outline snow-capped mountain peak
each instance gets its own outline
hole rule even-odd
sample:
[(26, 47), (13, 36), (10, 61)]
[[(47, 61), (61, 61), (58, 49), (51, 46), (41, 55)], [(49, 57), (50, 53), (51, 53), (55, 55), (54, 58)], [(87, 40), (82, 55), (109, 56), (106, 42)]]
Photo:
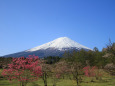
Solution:
[(39, 46), (32, 48), (28, 50), (25, 51), (27, 52), (31, 52), (39, 50), (46, 50), (44, 49), (52, 48), (56, 49), (61, 50), (69, 48), (83, 49), (87, 49), (91, 50), (91, 49), (84, 46), (74, 41), (67, 37), (61, 37), (59, 38), (58, 38), (52, 41)]
[(53, 56), (58, 56), (62, 57), (65, 51), (70, 51), (70, 52), (74, 50), (78, 51), (82, 49), (86, 50), (87, 51), (91, 50), (91, 49), (84, 46), (74, 41), (69, 38), (65, 37), (62, 37), (58, 38), (52, 41), (36, 47), (29, 49), (24, 51), (11, 54), (3, 56), (6, 57), (21, 57), (22, 56), (27, 57), (29, 55), (35, 55), (40, 57), (40, 58), (44, 57)]

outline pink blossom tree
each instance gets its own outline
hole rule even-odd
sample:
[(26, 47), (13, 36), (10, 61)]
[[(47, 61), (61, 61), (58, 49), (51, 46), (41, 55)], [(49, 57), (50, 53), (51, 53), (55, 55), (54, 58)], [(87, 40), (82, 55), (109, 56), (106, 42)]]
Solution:
[(87, 66), (83, 68), (84, 70), (85, 76), (90, 77), (94, 77), (95, 75), (95, 67), (96, 69), (95, 65), (94, 67)]
[[(102, 74), (100, 73), (98, 68), (96, 66), (90, 67), (91, 66), (87, 66), (83, 68), (85, 75), (85, 76), (90, 77), (96, 77), (97, 80), (100, 76), (101, 79)], [(90, 80), (93, 81), (93, 80), (94, 79)]]
[(40, 62), (38, 56), (33, 55), (29, 55), (27, 58), (21, 57), (17, 58), (13, 58), (11, 64), (8, 64), (8, 68), (3, 70), (2, 75), (8, 79), (8, 80), (13, 81), (18, 80), (20, 82), (20, 86), (26, 86), (27, 83), (30, 82), (37, 80), (40, 75), (41, 77), (42, 72), (41, 71)]
[[(85, 76), (89, 77), (93, 77), (95, 76), (94, 68), (96, 67), (92, 67), (92, 68), (89, 66), (87, 66), (83, 68)], [(91, 82), (93, 82), (93, 78), (91, 80)]]

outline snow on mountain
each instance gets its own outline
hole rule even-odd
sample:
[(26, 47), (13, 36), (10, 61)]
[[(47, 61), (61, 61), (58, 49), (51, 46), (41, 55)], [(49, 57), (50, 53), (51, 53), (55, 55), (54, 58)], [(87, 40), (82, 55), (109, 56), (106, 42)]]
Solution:
[(47, 43), (40, 46), (35, 47), (25, 51), (27, 52), (31, 52), (40, 50), (44, 50), (50, 48), (56, 49), (62, 51), (60, 50), (64, 50), (70, 48), (75, 48), (79, 50), (82, 49), (92, 50), (91, 49), (80, 44), (74, 41), (69, 38), (65, 37), (61, 37), (59, 38), (58, 38), (52, 41)]
[(51, 56), (63, 56), (63, 55), (66, 50), (71, 52), (71, 51), (75, 50), (78, 51), (82, 49), (87, 50), (85, 51), (91, 50), (91, 49), (80, 44), (66, 37), (62, 37), (58, 38), (52, 41), (42, 45), (29, 49), (25, 51), (15, 53), (3, 56), (6, 57), (21, 57), (22, 56), (27, 57), (29, 55), (35, 55), (40, 57), (41, 58)]

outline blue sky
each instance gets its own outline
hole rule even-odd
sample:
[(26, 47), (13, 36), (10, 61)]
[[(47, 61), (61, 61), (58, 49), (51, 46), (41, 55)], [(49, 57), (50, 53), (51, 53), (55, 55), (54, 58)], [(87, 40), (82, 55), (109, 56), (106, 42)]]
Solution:
[(109, 37), (113, 43), (114, 41), (115, 43), (115, 0), (0, 0), (0, 56), (13, 53), (18, 52), (32, 48), (48, 42), (53, 40), (59, 37), (68, 37), (77, 42), (92, 49), (96, 46), (100, 51), (104, 47), (106, 47), (106, 45), (109, 41)]

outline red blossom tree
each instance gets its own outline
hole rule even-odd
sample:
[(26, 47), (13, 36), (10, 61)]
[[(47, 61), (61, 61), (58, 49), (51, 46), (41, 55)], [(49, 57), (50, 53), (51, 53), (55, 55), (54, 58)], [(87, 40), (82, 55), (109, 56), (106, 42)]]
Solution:
[[(90, 67), (91, 66), (87, 66), (83, 68), (85, 75), (85, 76), (90, 77), (96, 77), (96, 79), (101, 78), (102, 75), (99, 70), (96, 66)], [(90, 80), (93, 81), (93, 80), (94, 79)]]
[[(95, 67), (96, 69), (95, 65), (94, 67), (87, 66), (83, 68), (85, 75), (85, 76), (89, 77), (93, 77), (97, 74), (95, 74)], [(91, 80), (91, 82), (93, 82), (93, 78)]]
[(8, 79), (8, 80), (13, 81), (18, 80), (20, 82), (20, 86), (26, 86), (27, 83), (30, 82), (37, 80), (40, 75), (41, 77), (42, 72), (41, 71), (40, 62), (38, 56), (33, 55), (29, 55), (27, 58), (21, 57), (17, 58), (13, 58), (11, 64), (8, 64), (8, 68), (3, 70), (2, 75)]
[(93, 77), (97, 74), (95, 74), (95, 69), (98, 68), (94, 66), (94, 67), (87, 66), (83, 68), (84, 70), (85, 76), (89, 77)]

